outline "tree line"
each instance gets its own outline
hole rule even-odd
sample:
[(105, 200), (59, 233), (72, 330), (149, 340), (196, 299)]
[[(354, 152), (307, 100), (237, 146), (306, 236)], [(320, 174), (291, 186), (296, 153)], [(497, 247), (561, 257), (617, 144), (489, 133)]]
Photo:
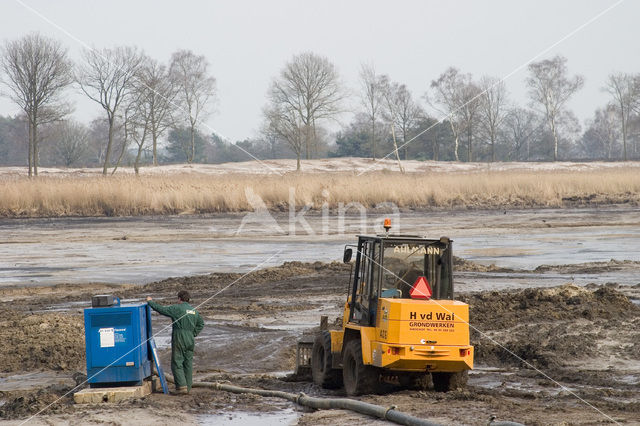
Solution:
[[(255, 158), (296, 158), (298, 170), (302, 159), (348, 156), (395, 159), (401, 171), (403, 159), (447, 161), (556, 161), (562, 159), (628, 160), (637, 158), (640, 123), (640, 74), (612, 73), (601, 88), (609, 94), (609, 102), (595, 111), (593, 118), (584, 123), (585, 131), (567, 104), (584, 85), (584, 77), (570, 73), (566, 58), (558, 56), (529, 64), (525, 81), (528, 91), (528, 105), (519, 105), (512, 100), (502, 79), (490, 76), (475, 77), (452, 66), (425, 84), (424, 91), (417, 96), (405, 85), (378, 71), (372, 64), (361, 64), (358, 89), (347, 88), (334, 64), (327, 58), (309, 51), (293, 56), (273, 79), (266, 94), (262, 127), (255, 137), (233, 143), (222, 140), (215, 132), (204, 130), (201, 124), (212, 112), (216, 96), (216, 80), (205, 57), (185, 49), (174, 52), (165, 65), (134, 47), (84, 49), (80, 63), (73, 64), (61, 42), (35, 33), (5, 43), (0, 53), (0, 80), (4, 94), (20, 107), (22, 113), (14, 117), (0, 117), (0, 164), (28, 164), (29, 176), (38, 174), (38, 165), (101, 166), (104, 174), (113, 173), (123, 164), (132, 165), (137, 173), (142, 164), (243, 161)], [(103, 113), (87, 125), (72, 119), (73, 106), (66, 97), (73, 88), (101, 106)], [(348, 124), (340, 121), (347, 116), (352, 117)]]
[[(55, 139), (52, 158), (59, 160), (66, 166), (79, 163), (85, 154), (92, 150), (93, 163), (101, 163), (105, 176), (111, 168), (115, 173), (125, 155), (134, 147), (134, 168), (138, 174), (142, 152), (150, 145), (151, 163), (158, 165), (158, 142), (169, 129), (179, 133), (185, 128), (189, 136), (179, 143), (187, 162), (194, 162), (197, 127), (199, 123), (209, 113), (216, 91), (216, 80), (209, 72), (209, 65), (205, 57), (186, 50), (179, 50), (172, 54), (168, 65), (162, 64), (134, 47), (121, 47), (83, 50), (82, 62), (74, 64), (68, 59), (68, 52), (60, 42), (33, 32), (19, 39), (5, 43), (0, 60), (2, 72), (0, 78), (8, 90), (7, 96), (21, 108), (23, 114), (16, 119), (24, 121), (27, 129), (27, 153), (29, 176), (37, 175), (42, 142)], [(68, 119), (74, 107), (63, 97), (72, 84), (103, 109), (103, 116), (88, 127)], [(3, 132), (3, 139), (14, 137), (14, 146), (20, 144), (19, 126), (6, 117), (3, 126), (14, 127), (8, 132)]]

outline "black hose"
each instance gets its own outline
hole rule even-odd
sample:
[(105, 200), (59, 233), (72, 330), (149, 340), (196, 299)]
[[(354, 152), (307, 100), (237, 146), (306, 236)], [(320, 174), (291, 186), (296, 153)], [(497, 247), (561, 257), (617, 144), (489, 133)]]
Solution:
[[(191, 387), (208, 388), (235, 393), (249, 393), (267, 397), (275, 397), (285, 399), (300, 405), (318, 409), (344, 409), (360, 413), (366, 415), (386, 420), (397, 424), (411, 426), (439, 426), (439, 424), (428, 420), (411, 416), (396, 409), (396, 405), (388, 408), (356, 400), (344, 398), (323, 398), (311, 397), (303, 393), (296, 394), (282, 391), (270, 390), (254, 388), (248, 388), (215, 382), (195, 382)], [(495, 416), (491, 416), (488, 424), (492, 426), (525, 426), (521, 423), (506, 421), (494, 421)], [(165, 372), (166, 380), (174, 384), (173, 377)]]
[(397, 410), (395, 406), (387, 408), (380, 406), (356, 400), (344, 398), (320, 398), (310, 397), (301, 393), (299, 396), (297, 403), (306, 406), (319, 409), (335, 409), (337, 408), (351, 410), (363, 414), (387, 420), (401, 425), (418, 426), (435, 426), (438, 424), (427, 420), (415, 417)]
[[(387, 408), (380, 406), (356, 400), (344, 398), (319, 398), (309, 396), (303, 393), (297, 394), (280, 391), (251, 388), (247, 388), (215, 382), (195, 382), (191, 387), (208, 388), (235, 393), (248, 393), (255, 394), (266, 397), (275, 397), (288, 400), (297, 404), (317, 409), (345, 409), (386, 420), (397, 424), (411, 426), (438, 426), (438, 424), (427, 420), (411, 416), (405, 413), (398, 411), (395, 406)], [(167, 381), (174, 383), (173, 379), (170, 375), (165, 373)]]

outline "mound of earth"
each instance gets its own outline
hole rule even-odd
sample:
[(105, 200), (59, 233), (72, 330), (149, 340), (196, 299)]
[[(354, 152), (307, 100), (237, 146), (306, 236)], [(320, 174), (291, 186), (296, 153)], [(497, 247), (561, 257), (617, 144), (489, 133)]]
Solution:
[(254, 271), (248, 274), (232, 273), (216, 273), (196, 276), (176, 278), (172, 278), (148, 284), (142, 287), (142, 291), (140, 289), (132, 290), (138, 292), (169, 291), (177, 291), (181, 289), (186, 289), (190, 291), (199, 290), (209, 290), (228, 285), (235, 281), (240, 280), (254, 284), (272, 283), (293, 277), (313, 275), (319, 273), (344, 273), (348, 274), (351, 266), (340, 262), (325, 263), (321, 262), (308, 263), (294, 261), (286, 262), (279, 266), (266, 268)]
[[(625, 295), (609, 287), (603, 287), (591, 290), (569, 284), (560, 287), (528, 289), (514, 292), (487, 292), (460, 297), (469, 303), (472, 328), (471, 339), (475, 347), (475, 358), (478, 363), (491, 366), (521, 365), (523, 360), (526, 367), (555, 368), (597, 355), (604, 358), (640, 360), (640, 308), (632, 303)], [(606, 345), (613, 341), (617, 341), (617, 345)]]
[(499, 267), (494, 264), (488, 265), (484, 265), (455, 256), (453, 256), (453, 263), (454, 271), (459, 272), (513, 272), (513, 270), (511, 269)]
[(0, 321), (0, 360), (0, 372), (12, 372), (42, 370), (64, 370), (75, 371), (79, 369), (84, 369), (85, 363), (84, 327), (81, 315), (50, 314), (37, 314), (25, 315), (11, 311), (5, 310)]
[(532, 323), (562, 320), (575, 320), (581, 318), (591, 320), (608, 319), (622, 319), (639, 316), (640, 308), (632, 303), (627, 296), (616, 290), (609, 287), (602, 287), (594, 291), (571, 284), (567, 284), (562, 286), (550, 288), (531, 288), (518, 291), (499, 291), (485, 292), (468, 295), (460, 295), (460, 299), (470, 304), (470, 315), (472, 324), (483, 330), (507, 329), (517, 323)]
[(618, 260), (612, 259), (605, 262), (590, 262), (578, 264), (560, 265), (541, 265), (534, 269), (533, 272), (543, 273), (544, 272), (554, 272), (568, 274), (592, 274), (605, 272), (618, 271), (633, 268), (637, 268), (640, 266), (640, 262), (629, 260)]

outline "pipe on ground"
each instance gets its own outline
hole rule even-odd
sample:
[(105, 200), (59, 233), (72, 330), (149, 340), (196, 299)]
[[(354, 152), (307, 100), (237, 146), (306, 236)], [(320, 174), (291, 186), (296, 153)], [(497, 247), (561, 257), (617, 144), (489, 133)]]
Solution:
[[(248, 388), (214, 382), (194, 382), (192, 387), (208, 388), (235, 393), (247, 393), (254, 394), (266, 397), (275, 397), (288, 400), (297, 404), (317, 409), (344, 409), (390, 421), (397, 424), (411, 426), (438, 426), (438, 424), (427, 420), (411, 416), (405, 413), (398, 411), (395, 406), (387, 408), (380, 406), (356, 400), (344, 398), (320, 398), (307, 396), (303, 393), (297, 394), (282, 391)], [(174, 382), (170, 375), (165, 373), (166, 381)]]

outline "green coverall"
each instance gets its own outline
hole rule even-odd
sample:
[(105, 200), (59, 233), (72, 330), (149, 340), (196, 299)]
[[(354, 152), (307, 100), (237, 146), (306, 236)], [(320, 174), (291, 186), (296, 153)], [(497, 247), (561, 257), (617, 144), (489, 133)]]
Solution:
[(193, 368), (192, 364), (195, 342), (194, 338), (200, 333), (204, 326), (204, 321), (198, 312), (186, 302), (180, 304), (165, 306), (159, 304), (153, 301), (147, 301), (148, 305), (154, 310), (163, 315), (171, 318), (173, 323), (172, 328), (172, 347), (171, 368), (174, 378), (176, 387), (186, 387), (190, 392), (192, 384), (192, 376)]

